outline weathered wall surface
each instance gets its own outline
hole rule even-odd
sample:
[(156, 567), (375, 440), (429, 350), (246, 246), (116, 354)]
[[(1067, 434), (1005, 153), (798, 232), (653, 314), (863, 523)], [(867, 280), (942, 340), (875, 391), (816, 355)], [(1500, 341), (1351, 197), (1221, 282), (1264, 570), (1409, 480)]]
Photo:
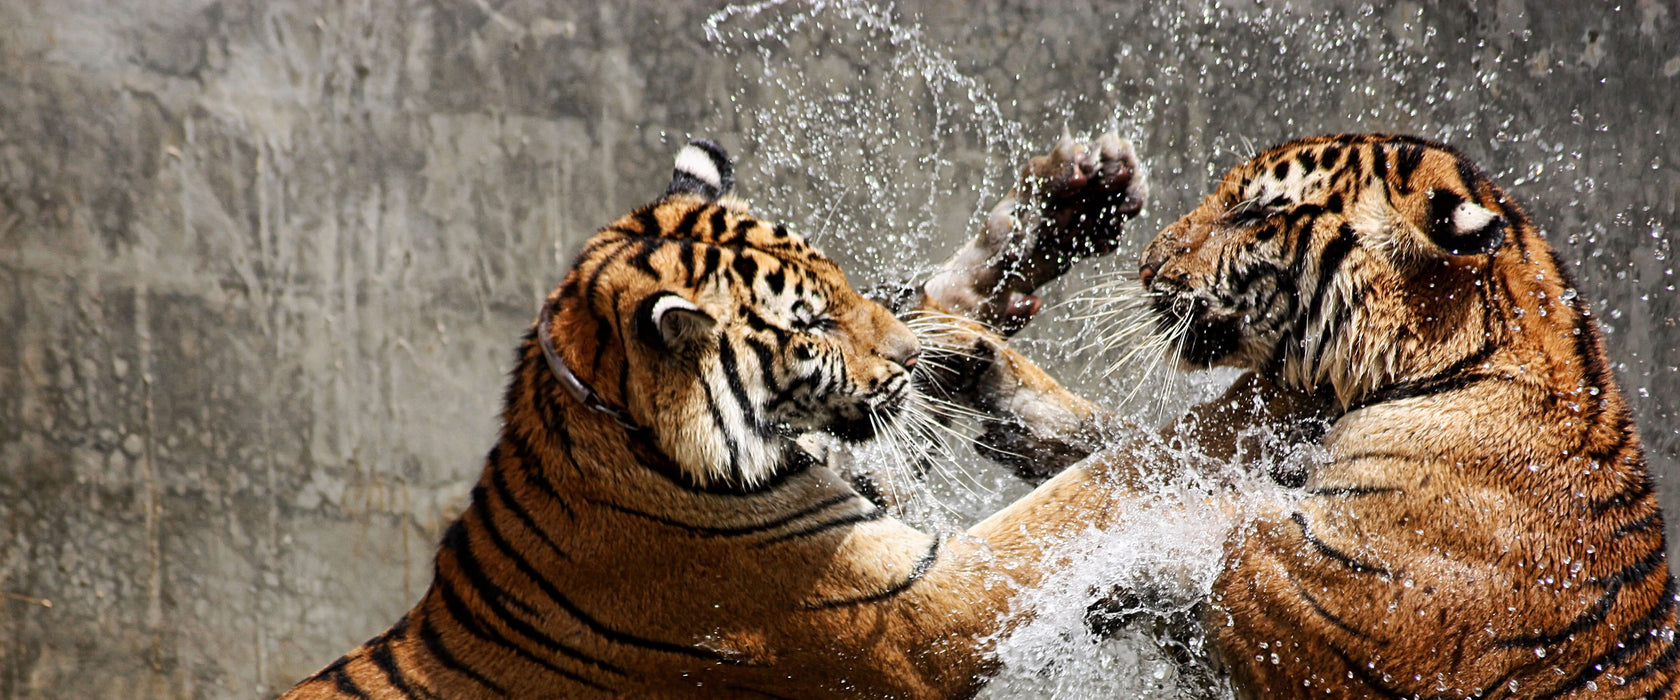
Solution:
[[(1680, 229), (1680, 6), (1669, 0), (1612, 3), (1480, 2), (1111, 3), (899, 2), (899, 26), (922, 25), (914, 40), (978, 83), (1005, 129), (927, 127), (882, 145), (831, 137), (843, 124), (805, 123), (804, 146), (871, 154), (797, 162), (776, 149), (789, 94), (811, 98), (919, 79), (879, 75), (881, 55), (825, 49), (836, 37), (868, 42), (882, 35), (834, 20), (783, 41), (706, 37), (712, 3), (419, 0), (391, 3), (17, 0), (0, 4), (0, 698), (268, 697), (393, 621), (424, 589), (434, 537), (461, 504), (490, 439), (509, 350), (583, 235), (661, 188), (675, 147), (691, 132), (717, 134), (742, 157), (742, 187), (763, 205), (809, 225), (835, 215), (791, 190), (824, 177), (820, 165), (891, 156), (913, 165), (925, 139), (944, 140), (936, 198), (866, 199), (879, 182), (844, 188), (848, 223), (883, 215), (921, 223), (909, 253), (921, 257), (952, 247), (981, 187), (997, 189), (1000, 164), (1061, 130), (1117, 126), (1139, 140), (1156, 178), (1157, 202), (1133, 230), (1140, 240), (1198, 199), (1209, 177), (1257, 146), (1295, 135), (1349, 129), (1407, 131), (1454, 141), (1510, 186), (1579, 269), (1584, 294), (1600, 299), (1618, 369), (1634, 397), (1671, 512), (1680, 512), (1680, 312), (1670, 240)], [(943, 115), (940, 95), (908, 90), (880, 110)], [(831, 232), (824, 243), (855, 265), (888, 261)], [(804, 88), (764, 78), (793, 66), (812, 81)]]

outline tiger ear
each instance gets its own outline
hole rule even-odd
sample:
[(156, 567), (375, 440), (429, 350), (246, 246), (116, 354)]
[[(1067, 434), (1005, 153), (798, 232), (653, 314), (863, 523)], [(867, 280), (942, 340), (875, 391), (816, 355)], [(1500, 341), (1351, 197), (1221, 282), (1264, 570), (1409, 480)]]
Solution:
[(641, 306), (641, 310), (638, 314), (638, 331), (645, 342), (672, 352), (683, 352), (710, 338), (716, 327), (716, 320), (692, 302), (681, 296), (670, 292), (661, 292), (649, 297)]
[(1430, 241), (1447, 254), (1458, 256), (1491, 254), (1498, 250), (1505, 238), (1507, 222), (1504, 217), (1495, 212), (1466, 199), (1459, 193), (1449, 190), (1434, 188), (1428, 191), (1427, 219), (1421, 228)]
[(672, 178), (665, 196), (682, 193), (699, 195), (709, 200), (715, 200), (729, 193), (734, 183), (732, 164), (725, 150), (714, 142), (706, 139), (693, 139), (676, 156)]

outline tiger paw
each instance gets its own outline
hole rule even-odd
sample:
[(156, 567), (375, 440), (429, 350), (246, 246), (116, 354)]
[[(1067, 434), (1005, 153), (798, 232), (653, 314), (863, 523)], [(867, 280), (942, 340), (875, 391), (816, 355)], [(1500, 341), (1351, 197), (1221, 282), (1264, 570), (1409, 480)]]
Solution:
[(1064, 137), (1049, 154), (1033, 158), (1023, 170), (1017, 197), (1036, 209), (1043, 222), (1025, 253), (1025, 267), (1019, 272), (1036, 288), (1062, 275), (1076, 260), (1111, 253), (1119, 246), (1122, 221), (1141, 212), (1148, 189), (1132, 144), (1110, 132), (1093, 141), (1080, 142)]
[(1133, 146), (1111, 132), (1091, 141), (1062, 140), (1050, 153), (1029, 160), (1014, 191), (990, 213), (981, 231), (935, 272), (925, 286), (928, 296), (946, 308), (1010, 334), (1024, 326), (1042, 307), (1035, 291), (1068, 271), (1079, 260), (1112, 252), (1119, 246), (1122, 222), (1140, 212), (1148, 190)]

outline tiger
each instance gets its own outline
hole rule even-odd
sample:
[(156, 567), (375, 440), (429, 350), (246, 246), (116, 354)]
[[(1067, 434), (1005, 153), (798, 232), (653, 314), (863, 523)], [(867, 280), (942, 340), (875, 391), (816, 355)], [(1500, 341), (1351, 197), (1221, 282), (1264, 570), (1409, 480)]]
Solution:
[[(1123, 420), (1066, 389), (1018, 352), (995, 344), (966, 396), (1010, 428), (987, 433), (998, 449), (1067, 467), (1028, 497), (1091, 513), (1093, 528), (1138, 505), (1143, 476), (1179, 469), (1159, 448), (1165, 436), (1229, 461), (1256, 452), (1243, 443), (1267, 424), (1316, 449), (1300, 468), (1265, 473), (1291, 495), (1230, 531), (1221, 568), (1203, 605), (1202, 626), (1239, 697), (1512, 698), (1662, 698), (1680, 689), (1675, 586), (1666, 559), (1664, 521), (1635, 425), (1589, 307), (1567, 268), (1520, 205), (1465, 155), (1446, 144), (1409, 135), (1347, 134), (1299, 139), (1274, 147), (1231, 169), (1197, 208), (1163, 229), (1142, 251), (1137, 282), (1147, 317), (1182, 368), (1228, 367), (1245, 370), (1223, 397), (1196, 407), (1156, 435), (1144, 430), (1101, 447), (1078, 436)], [(1233, 509), (1234, 492), (1212, 496)]]
[[(958, 533), (928, 534), (891, 517), (799, 444), (803, 435), (819, 433), (859, 442), (901, 416), (917, 388), (924, 347), (904, 322), (851, 287), (841, 269), (793, 230), (754, 216), (733, 190), (734, 166), (716, 143), (698, 139), (681, 149), (664, 195), (607, 225), (588, 240), (520, 343), (502, 407), (502, 428), (464, 511), (442, 534), (431, 583), (420, 601), (392, 627), (293, 687), (287, 699), (562, 697), (960, 698), (973, 696), (993, 666), (988, 641), (1019, 620), (1012, 593), (1035, 584), (1051, 560), (1043, 533), (1070, 526), (1078, 514), (1062, 510), (1006, 510)], [(1031, 269), (1039, 282), (1056, 273), (1047, 250), (1088, 240), (1114, 241), (1121, 220), (1141, 206), (1142, 182), (1131, 147), (1111, 138), (1034, 161), (1050, 176), (1012, 195), (1010, 207), (1047, 214), (1041, 233), (1077, 219), (1073, 235), (1045, 235), (1007, 260), (956, 260), (943, 269), (948, 289), (1008, 269)], [(1017, 284), (996, 288), (1004, 302), (1029, 305)], [(1057, 203), (1106, 211), (1058, 215)]]

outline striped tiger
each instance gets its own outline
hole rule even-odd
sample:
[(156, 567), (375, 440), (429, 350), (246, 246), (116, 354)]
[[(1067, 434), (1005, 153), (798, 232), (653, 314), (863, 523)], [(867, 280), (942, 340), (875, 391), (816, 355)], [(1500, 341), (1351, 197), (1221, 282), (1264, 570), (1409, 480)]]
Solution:
[[(861, 441), (900, 417), (915, 394), (922, 345), (903, 322), (850, 287), (840, 269), (789, 229), (754, 218), (731, 192), (732, 165), (717, 145), (698, 140), (681, 150), (666, 194), (600, 230), (584, 247), (520, 345), (503, 407), (503, 427), (465, 511), (441, 537), (433, 581), (419, 603), (394, 626), (295, 686), (285, 698), (396, 698), (565, 697), (961, 698), (973, 695), (993, 663), (986, 654), (990, 636), (1013, 623), (1009, 598), (1041, 576), (1047, 531), (1070, 524), (1071, 511), (1007, 511), (958, 534), (932, 536), (895, 520), (795, 442), (813, 430)], [(1042, 161), (1059, 175), (1055, 196), (1131, 181), (1136, 161), (1129, 148), (1079, 148), (1076, 162)], [(1136, 203), (1098, 228), (1085, 216), (1086, 234), (1111, 239)], [(946, 281), (991, 270), (982, 264), (953, 274)]]
[[(1323, 447), (1323, 460), (1272, 476), (1300, 497), (1231, 534), (1203, 623), (1242, 697), (1661, 698), (1680, 689), (1675, 587), (1667, 564), (1663, 519), (1632, 416), (1610, 368), (1602, 337), (1566, 266), (1516, 203), (1469, 159), (1444, 144), (1406, 136), (1342, 135), (1298, 140), (1271, 149), (1232, 169), (1199, 207), (1162, 231), (1143, 251), (1137, 299), (1154, 321), (1158, 341), (1188, 367), (1225, 366), (1251, 370), (1229, 392), (1168, 429), (1175, 437), (1200, 440), (1215, 457), (1238, 458), (1236, 437), (1261, 419)], [(1013, 430), (991, 433), (1010, 452), (1038, 456), (1068, 450), (1067, 434), (1110, 418), (1008, 350), (976, 384), (974, 401), (1011, 416)], [(1128, 481), (1137, 447), (1106, 449), (1045, 484), (1081, 495), (1069, 502), (1086, 511), (1126, 507), (1100, 484)], [(1084, 455), (1088, 447), (1054, 459), (1062, 464)]]

